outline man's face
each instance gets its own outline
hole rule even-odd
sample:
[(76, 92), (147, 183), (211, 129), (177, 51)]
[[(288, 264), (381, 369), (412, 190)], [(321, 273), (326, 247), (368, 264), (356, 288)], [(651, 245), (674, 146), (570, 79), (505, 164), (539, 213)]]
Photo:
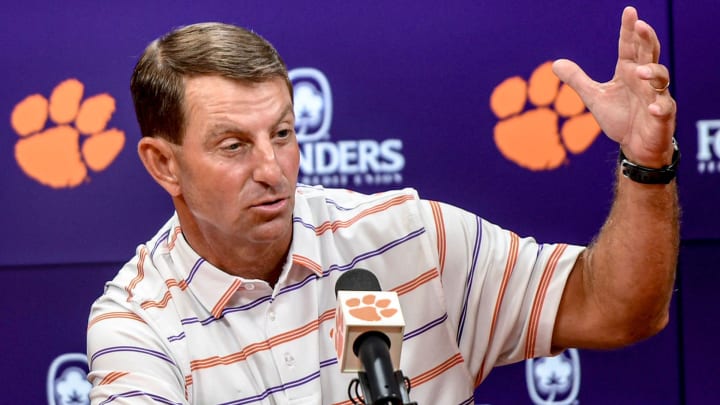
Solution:
[(285, 80), (277, 78), (259, 83), (235, 81), (217, 76), (201, 76), (185, 79), (185, 102), (186, 129), (182, 145), (174, 147), (179, 173), (179, 200), (190, 214), (184, 218), (192, 223), (188, 224), (201, 233), (209, 244), (218, 238), (245, 243), (264, 243), (290, 236), (292, 231), (292, 212), (294, 204), (294, 194), (299, 168), (299, 150), (294, 131), (293, 105)]

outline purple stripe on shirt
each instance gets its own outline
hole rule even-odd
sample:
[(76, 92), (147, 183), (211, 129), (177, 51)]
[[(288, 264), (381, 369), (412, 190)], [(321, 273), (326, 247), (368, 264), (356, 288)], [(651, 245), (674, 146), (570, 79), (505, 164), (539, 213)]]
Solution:
[(310, 282), (316, 280), (318, 277), (314, 274), (312, 274), (307, 277), (301, 281), (295, 284), (286, 286), (280, 289), (278, 293), (278, 296), (283, 294), (289, 292), (299, 289), (303, 287)]
[(375, 201), (363, 201), (351, 207), (344, 207), (340, 205), (335, 201), (329, 198), (325, 198), (325, 200), (326, 204), (331, 206), (340, 211), (351, 211), (359, 208), (364, 205), (375, 205)]
[(287, 389), (291, 389), (305, 384), (320, 377), (320, 370), (300, 379), (278, 386), (269, 388), (260, 394), (254, 396), (222, 403), (221, 405), (241, 405), (261, 401), (274, 393), (284, 391)]
[(417, 336), (437, 326), (442, 324), (447, 318), (447, 312), (440, 317), (414, 330), (407, 333), (403, 336), (403, 341), (408, 340)]
[[(374, 203), (368, 201), (362, 202), (357, 205), (350, 207), (344, 207), (340, 205), (335, 201), (329, 198), (325, 198), (326, 204), (333, 207), (339, 211), (350, 211), (355, 210), (364, 205), (368, 205)], [(316, 230), (316, 226), (310, 223), (305, 222), (301, 217), (293, 217), (293, 222), (300, 223), (305, 227), (312, 230)]]
[(153, 394), (136, 390), (134, 391), (129, 391), (124, 393), (112, 395), (99, 404), (102, 405), (107, 404), (116, 400), (116, 399), (131, 398), (141, 396), (145, 396), (150, 398), (157, 402), (168, 404), (176, 404), (180, 405), (182, 403), (172, 401), (166, 398)]
[(313, 231), (317, 230), (316, 229), (314, 225), (305, 222), (299, 217), (293, 217), (293, 222), (295, 223), (299, 223), (303, 226)]
[(187, 278), (186, 279), (186, 283), (189, 285), (200, 267), (205, 261), (203, 258), (199, 258), (193, 266)]
[[(267, 295), (249, 303), (241, 306), (235, 307), (231, 307), (227, 308), (222, 311), (222, 315), (232, 312), (238, 312), (247, 310), (255, 307), (263, 303), (271, 300), (273, 298), (269, 295)], [(196, 317), (192, 317), (181, 319), (181, 325), (188, 325), (198, 323), (202, 324), (203, 326), (211, 323), (219, 319), (211, 315), (207, 318), (202, 320)]]
[(349, 211), (355, 209), (360, 206), (348, 207), (343, 207), (333, 200), (326, 197), (325, 201), (327, 205), (330, 205), (340, 211)]
[(157, 351), (152, 350), (145, 348), (133, 346), (113, 346), (105, 348), (94, 353), (90, 360), (91, 365), (98, 358), (104, 355), (112, 353), (121, 352), (135, 352), (149, 355), (165, 361), (171, 364), (175, 365), (171, 358), (164, 353)]
[(160, 245), (162, 242), (167, 240), (169, 236), (170, 232), (170, 228), (168, 230), (164, 232), (160, 238), (158, 239), (150, 253), (150, 257), (154, 257), (153, 256), (156, 250)]
[(320, 362), (320, 368), (322, 368), (336, 364), (337, 364), (338, 360), (337, 358), (331, 358)]
[(470, 405), (475, 403), (474, 395), (470, 397), (460, 403), (459, 405)]
[(348, 264), (342, 265), (331, 265), (327, 270), (323, 271), (323, 278), (328, 276), (333, 271), (344, 271), (352, 269), (356, 266), (358, 262), (380, 255), (395, 247), (416, 237), (426, 232), (424, 227), (412, 232), (405, 236), (390, 242), (387, 244), (375, 250), (364, 253), (355, 257)]
[[(263, 297), (248, 304), (242, 306), (236, 307), (230, 307), (223, 310), (221, 316), (224, 316), (225, 314), (243, 311), (250, 309), (263, 303), (272, 300), (272, 295), (268, 295)], [(202, 323), (205, 324), (207, 323)]]
[(472, 265), (467, 277), (460, 320), (459, 322), (456, 341), (459, 346), (461, 340), (465, 322), (467, 315), (467, 308), (475, 272), (480, 248), (481, 235), (482, 235), (481, 219), (476, 216), (476, 228), (477, 226), (475, 241), (472, 258)]

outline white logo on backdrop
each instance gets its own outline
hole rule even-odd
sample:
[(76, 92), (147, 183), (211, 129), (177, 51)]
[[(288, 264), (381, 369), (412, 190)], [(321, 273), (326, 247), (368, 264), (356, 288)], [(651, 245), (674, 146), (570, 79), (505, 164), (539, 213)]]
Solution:
[(697, 154), (698, 168), (699, 173), (720, 173), (720, 120), (701, 120), (696, 123), (698, 134), (698, 150)]
[(52, 362), (49, 368), (47, 378), (47, 399), (49, 405), (90, 405), (89, 394), (91, 386), (87, 379), (88, 368), (86, 355), (82, 353), (67, 353), (59, 356)]
[(294, 110), (296, 121), (295, 129), (300, 146), (301, 160), (299, 182), (307, 184), (320, 184), (331, 187), (390, 185), (402, 183), (402, 170), (405, 164), (405, 159), (402, 153), (402, 140), (394, 138), (381, 140), (375, 139), (357, 139), (356, 134), (351, 134), (355, 139), (330, 141), (330, 126), (332, 119), (333, 99), (329, 82), (322, 72), (314, 68), (305, 67), (290, 70), (289, 76), (294, 88)]
[(576, 349), (569, 349), (557, 356), (526, 360), (526, 383), (530, 397), (535, 405), (567, 405), (580, 403), (577, 399), (580, 386), (580, 367), (579, 354)]
[(317, 141), (323, 139), (329, 138), (329, 130), (332, 118), (332, 95), (329, 82), (322, 72), (312, 68), (297, 68), (289, 71), (289, 78), (293, 84), (294, 102), (294, 108), (297, 138), (300, 143)]

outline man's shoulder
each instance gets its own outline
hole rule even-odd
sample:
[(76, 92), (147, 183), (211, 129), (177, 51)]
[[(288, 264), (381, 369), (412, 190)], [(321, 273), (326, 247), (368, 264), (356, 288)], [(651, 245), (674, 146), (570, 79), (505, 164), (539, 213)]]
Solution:
[[(122, 265), (112, 280), (107, 284), (113, 284), (137, 287), (143, 287), (136, 290), (138, 294), (142, 291), (153, 296), (159, 291), (163, 291), (167, 289), (165, 281), (169, 274), (162, 274), (168, 260), (168, 252), (173, 249), (181, 235), (177, 214), (173, 214), (157, 231), (149, 240), (136, 246), (134, 255)], [(127, 292), (119, 292), (123, 295)]]
[(411, 188), (406, 188), (386, 191), (370, 194), (366, 194), (348, 189), (332, 188), (325, 188), (321, 186), (314, 186), (298, 185), (296, 192), (296, 202), (301, 206), (305, 206), (311, 209), (325, 208), (330, 207), (337, 210), (346, 211), (362, 210), (368, 207), (374, 206), (392, 201), (415, 201), (419, 200), (418, 194), (416, 190)]

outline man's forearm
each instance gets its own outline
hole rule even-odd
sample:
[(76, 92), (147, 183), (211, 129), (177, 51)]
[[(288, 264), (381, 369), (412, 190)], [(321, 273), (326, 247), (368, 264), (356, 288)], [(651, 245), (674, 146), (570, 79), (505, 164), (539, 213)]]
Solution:
[(656, 185), (640, 184), (619, 174), (615, 200), (609, 216), (596, 240), (587, 252), (584, 280), (587, 290), (596, 301), (602, 314), (613, 327), (621, 344), (644, 338), (658, 332), (667, 323), (668, 311), (674, 283), (679, 246), (679, 209), (676, 180), (666, 185)]

